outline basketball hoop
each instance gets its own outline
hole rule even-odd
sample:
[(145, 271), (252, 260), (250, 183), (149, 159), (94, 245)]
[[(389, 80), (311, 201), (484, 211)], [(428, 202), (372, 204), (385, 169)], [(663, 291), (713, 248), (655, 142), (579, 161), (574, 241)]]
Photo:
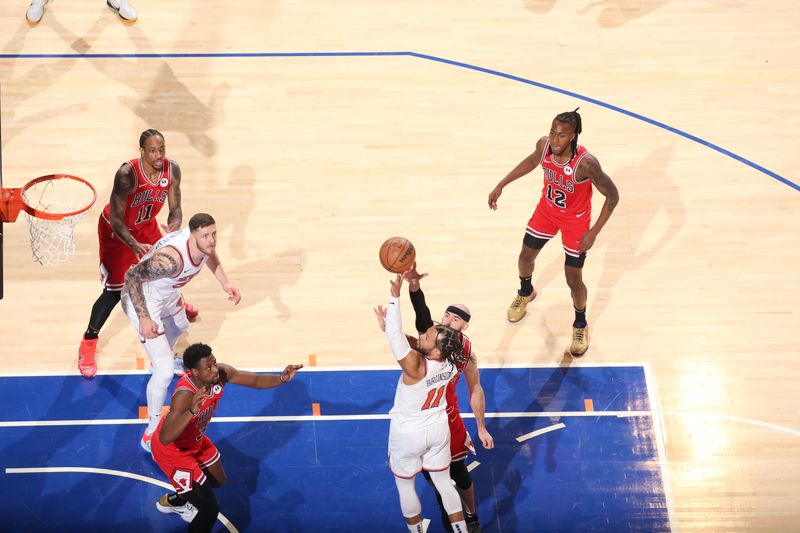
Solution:
[(23, 188), (0, 189), (0, 222), (15, 222), (20, 211), (24, 211), (29, 227), (29, 234), (33, 258), (37, 262), (44, 266), (53, 266), (63, 263), (76, 253), (76, 245), (73, 232), (74, 227), (87, 213), (96, 200), (96, 192), (93, 186), (83, 178), (64, 174), (55, 174), (32, 179)]

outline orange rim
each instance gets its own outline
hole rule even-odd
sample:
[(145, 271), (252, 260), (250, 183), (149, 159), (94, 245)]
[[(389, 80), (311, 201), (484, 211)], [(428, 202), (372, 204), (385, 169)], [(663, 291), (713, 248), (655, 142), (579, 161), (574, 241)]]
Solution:
[[(64, 218), (77, 215), (85, 212), (95, 203), (97, 196), (96, 190), (91, 183), (84, 179), (76, 176), (64, 174), (53, 174), (42, 176), (29, 181), (21, 190), (25, 212), (34, 217), (47, 220), (60, 220)], [(27, 190), (37, 184), (46, 181), (53, 181), (59, 179), (69, 179), (77, 181), (86, 185), (92, 192), (92, 199), (85, 207), (71, 212), (57, 213), (40, 211), (24, 202), (24, 195)]]

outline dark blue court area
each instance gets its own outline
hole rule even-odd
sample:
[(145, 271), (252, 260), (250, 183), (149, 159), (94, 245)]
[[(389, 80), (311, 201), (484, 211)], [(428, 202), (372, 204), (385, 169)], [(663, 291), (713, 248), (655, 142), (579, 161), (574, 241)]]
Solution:
[[(495, 450), (484, 450), (477, 441), (478, 457), (470, 457), (483, 532), (670, 531), (670, 521), (659, 453), (663, 454), (643, 366), (577, 367), (549, 368), (485, 368), (480, 372), (487, 399), (487, 425), (496, 442)], [(227, 524), (219, 520), (214, 531), (337, 532), (406, 531), (387, 458), (388, 415), (400, 369), (325, 370), (304, 368), (291, 383), (273, 390), (257, 391), (229, 385), (207, 433), (219, 448), (229, 483), (215, 492)], [(3, 531), (27, 532), (50, 531), (185, 532), (186, 524), (176, 515), (159, 514), (153, 503), (165, 492), (166, 478), (138, 443), (145, 426), (138, 418), (138, 408), (145, 405), (146, 374), (100, 375), (90, 381), (78, 376), (0, 377), (0, 509), (4, 518)], [(432, 492), (418, 475), (418, 487), (429, 532), (443, 531)], [(469, 412), (466, 384), (459, 384), (463, 412)], [(474, 420), (467, 417), (467, 427), (477, 440)]]

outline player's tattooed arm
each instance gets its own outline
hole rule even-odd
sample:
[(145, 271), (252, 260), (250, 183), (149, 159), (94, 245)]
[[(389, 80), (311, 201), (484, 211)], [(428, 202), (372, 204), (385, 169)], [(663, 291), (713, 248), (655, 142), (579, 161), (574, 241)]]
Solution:
[(598, 191), (606, 197), (606, 201), (603, 208), (608, 210), (609, 214), (614, 210), (619, 201), (619, 194), (616, 186), (610, 177), (603, 171), (599, 162), (594, 156), (587, 155), (583, 162), (583, 172), (587, 178), (591, 180), (592, 183)]
[(593, 156), (589, 154), (582, 160), (576, 173), (579, 181), (583, 181), (588, 178), (598, 191), (605, 196), (605, 200), (600, 212), (593, 226), (584, 235), (579, 238), (579, 245), (578, 247), (581, 252), (587, 252), (593, 245), (597, 236), (608, 220), (617, 205), (619, 201), (619, 194), (616, 186), (612, 180), (602, 169), (598, 160)]
[(169, 232), (178, 230), (180, 228), (182, 221), (181, 196), (180, 184), (182, 176), (180, 167), (177, 162), (170, 160), (171, 170), (171, 185), (168, 193), (169, 213), (166, 226), (165, 231)]
[(143, 285), (146, 282), (168, 277), (176, 277), (181, 271), (183, 262), (169, 253), (169, 247), (164, 250), (157, 252), (152, 256), (138, 263), (129, 270), (125, 276), (126, 284), (131, 303), (139, 317), (149, 317), (148, 311), (144, 294)]

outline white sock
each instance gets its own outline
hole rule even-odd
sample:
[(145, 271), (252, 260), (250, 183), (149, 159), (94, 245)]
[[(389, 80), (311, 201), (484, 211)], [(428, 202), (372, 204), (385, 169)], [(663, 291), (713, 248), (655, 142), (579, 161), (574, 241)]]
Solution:
[(422, 521), (419, 522), (419, 523), (412, 525), (407, 524), (407, 525), (409, 532), (414, 533), (423, 533)]
[(455, 522), (451, 522), (451, 526), (454, 533), (467, 533), (467, 526), (465, 520), (460, 520), (462, 521)]
[(152, 435), (156, 429), (159, 423), (161, 418), (161, 414), (159, 414), (154, 416), (150, 416), (146, 432), (148, 435)]

